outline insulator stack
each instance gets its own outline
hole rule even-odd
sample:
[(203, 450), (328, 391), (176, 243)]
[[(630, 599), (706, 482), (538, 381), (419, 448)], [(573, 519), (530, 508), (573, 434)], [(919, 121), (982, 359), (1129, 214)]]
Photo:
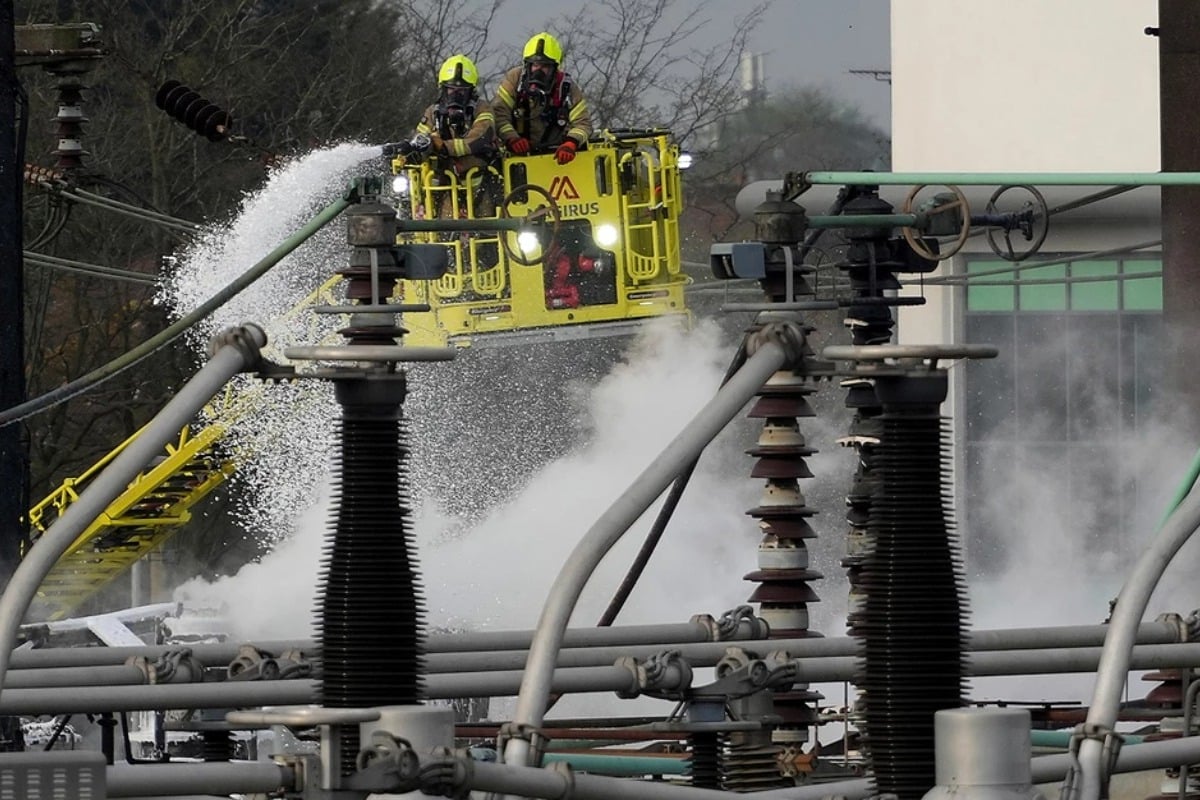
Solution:
[[(807, 519), (817, 513), (807, 503), (798, 481), (814, 477), (805, 460), (817, 451), (807, 446), (797, 418), (816, 416), (807, 399), (816, 389), (804, 377), (788, 370), (775, 373), (760, 392), (748, 416), (764, 420), (757, 446), (746, 451), (757, 459), (750, 476), (766, 481), (759, 505), (746, 513), (758, 520), (763, 535), (758, 548), (757, 569), (743, 577), (759, 584), (748, 599), (759, 606), (759, 615), (769, 623), (771, 638), (800, 638), (810, 636), (808, 605), (820, 599), (810, 584), (823, 576), (811, 568), (806, 540), (817, 536)], [(774, 732), (775, 744), (791, 750), (809, 741), (809, 728), (817, 722), (815, 703), (821, 697), (798, 684), (793, 690), (775, 694), (775, 713), (781, 719)]]
[(1146, 706), (1156, 709), (1182, 712), (1184, 697), (1183, 671), (1175, 668), (1170, 670), (1158, 670), (1144, 674), (1142, 680), (1159, 682), (1159, 684), (1148, 692), (1143, 701)]
[[(862, 563), (873, 547), (867, 525), (876, 478), (873, 469), (873, 449), (880, 439), (880, 406), (875, 394), (873, 380), (865, 374), (840, 383), (847, 392), (846, 406), (855, 410), (848, 434), (838, 440), (839, 445), (855, 448), (858, 456), (856, 472), (846, 497), (847, 549), (842, 564), (846, 571), (849, 584), (848, 627), (853, 627), (862, 596), (859, 581)], [(845, 233), (849, 244), (845, 260), (836, 265), (849, 277), (852, 298), (844, 320), (854, 345), (887, 344), (890, 340), (894, 324), (890, 304), (893, 300), (884, 296), (884, 291), (901, 288), (894, 271), (905, 269), (906, 265), (895, 257), (889, 228), (848, 228)], [(872, 187), (860, 187), (860, 193), (844, 205), (843, 212), (846, 216), (888, 214), (894, 210), (891, 204), (881, 199)], [(863, 365), (861, 371), (867, 373), (871, 366)]]
[(852, 378), (842, 382), (841, 386), (847, 390), (846, 405), (855, 411), (848, 435), (837, 440), (840, 445), (854, 448), (858, 455), (855, 473), (845, 499), (846, 509), (845, 518), (848, 524), (846, 554), (841, 563), (846, 570), (849, 586), (847, 620), (848, 627), (852, 628), (860, 612), (863, 593), (860, 584), (862, 566), (872, 549), (872, 541), (868, 527), (872, 497), (876, 490), (877, 476), (873, 468), (875, 447), (880, 441), (881, 431), (880, 408), (875, 394), (873, 380), (866, 378)]
[[(364, 381), (346, 381), (336, 384), (343, 409), (335, 486), (335, 516), (328, 528), (320, 578), (322, 584), (318, 641), (322, 662), (321, 702), (332, 709), (418, 704), (422, 685), (421, 654), (423, 608), (412, 542), (411, 514), (405, 465), (408, 453), (398, 403), (376, 399), (396, 387)], [(359, 746), (357, 725), (340, 726), (341, 774), (353, 773)]]
[(896, 795), (901, 800), (919, 800), (935, 783), (934, 715), (937, 710), (960, 707), (965, 680), (964, 651), (966, 604), (961, 558), (947, 506), (950, 456), (946, 423), (938, 409), (947, 392), (945, 371), (929, 374), (876, 376), (874, 385), (882, 406), (880, 442), (873, 447), (872, 467), (874, 478), (867, 526), (873, 546), (862, 562), (860, 582), (864, 597), (850, 633), (861, 640), (861, 657), (856, 681), (863, 710), (863, 733), (878, 792)]
[(231, 731), (207, 730), (202, 732), (201, 756), (204, 762), (226, 762), (232, 760), (234, 756), (234, 743)]
[(721, 756), (720, 788), (730, 792), (749, 793), (795, 785), (793, 781), (781, 775), (780, 748), (772, 743), (770, 731), (734, 731), (725, 734), (726, 743)]
[[(747, 416), (764, 421), (757, 443), (746, 452), (757, 459), (750, 475), (765, 481), (759, 504), (746, 513), (757, 520), (762, 535), (757, 554), (757, 569), (743, 578), (758, 584), (748, 599), (759, 606), (759, 615), (770, 624), (770, 638), (801, 638), (816, 634), (809, 630), (809, 604), (820, 600), (810, 584), (823, 576), (811, 568), (806, 540), (817, 537), (808, 520), (818, 512), (808, 505), (799, 481), (814, 477), (805, 460), (818, 451), (810, 447), (800, 429), (799, 419), (816, 416), (807, 398), (817, 390), (803, 371), (784, 370), (774, 373), (760, 391)], [(779, 718), (771, 735), (775, 752), (774, 779), (781, 780), (780, 765), (794, 761), (810, 738), (810, 728), (816, 724), (818, 693), (809, 691), (806, 684), (796, 684), (791, 690), (774, 694), (774, 715)], [(806, 362), (814, 356), (806, 340), (801, 355)], [(804, 327), (805, 336), (814, 329)]]
[[(407, 470), (409, 451), (402, 417), (406, 390), (406, 373), (388, 370), (363, 374), (350, 369), (345, 376), (335, 378), (335, 396), (342, 410), (334, 487), (334, 511), (326, 537), (320, 579), (318, 641), (322, 662), (321, 703), (332, 708), (419, 705), (423, 679), (423, 605), (411, 526), (412, 511)], [(399, 335), (393, 314), (373, 311), (394, 289), (401, 276), (393, 249), (395, 212), (369, 197), (347, 212), (348, 242), (354, 246), (348, 271), (350, 301), (363, 306), (362, 314), (352, 315), (352, 326), (342, 332), (352, 346), (364, 344), (395, 344)], [(354, 773), (360, 744), (358, 725), (336, 725), (341, 775)], [(379, 268), (375, 278), (370, 275), (372, 262)]]
[(81, 103), (83, 90), (87, 87), (82, 83), (79, 71), (57, 68), (51, 72), (58, 78), (56, 86), (58, 105), (56, 116), (51, 120), (57, 147), (52, 152), (57, 158), (55, 168), (61, 170), (79, 169), (82, 165), (82, 159), (87, 153), (82, 147), (83, 125), (89, 121), (83, 112)]
[(176, 80), (168, 80), (157, 90), (155, 97), (156, 106), (164, 111), (210, 141), (220, 141), (229, 136), (233, 122), (232, 116), (227, 112)]
[(689, 734), (688, 741), (690, 756), (690, 765), (687, 772), (693, 786), (699, 788), (720, 789), (720, 768), (721, 734), (713, 731), (697, 731)]

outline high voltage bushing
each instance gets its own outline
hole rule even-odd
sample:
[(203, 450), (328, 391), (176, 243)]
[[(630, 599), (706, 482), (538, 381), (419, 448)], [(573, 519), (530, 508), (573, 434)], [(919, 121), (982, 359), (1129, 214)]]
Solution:
[(960, 707), (965, 679), (966, 587), (951, 513), (945, 501), (950, 496), (948, 427), (939, 409), (947, 394), (947, 372), (936, 365), (939, 358), (994, 357), (996, 348), (965, 345), (948, 347), (890, 346), (825, 348), (825, 357), (871, 363), (870, 376), (880, 410), (877, 441), (871, 449), (872, 478), (865, 526), (871, 545), (862, 556), (858, 577), (859, 598), (850, 626), (852, 635), (862, 641), (856, 678), (864, 741), (878, 792), (906, 800), (918, 800), (935, 784), (934, 715), (939, 710)]
[(158, 90), (155, 96), (155, 105), (182, 122), (194, 131), (212, 141), (220, 141), (229, 135), (233, 120), (231, 115), (186, 86), (175, 80), (168, 80)]

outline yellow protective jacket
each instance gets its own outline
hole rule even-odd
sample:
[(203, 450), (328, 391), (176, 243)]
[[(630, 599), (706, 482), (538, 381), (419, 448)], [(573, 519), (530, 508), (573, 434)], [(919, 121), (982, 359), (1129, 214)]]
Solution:
[(459, 138), (439, 122), (438, 104), (432, 104), (425, 110), (417, 127), (417, 132), (429, 136), (432, 142), (432, 155), (438, 158), (460, 175), (475, 167), (481, 167), (498, 149), (494, 126), (493, 112), (487, 102), (481, 99), (476, 102), (474, 119), (469, 130)]
[(499, 85), (493, 104), (493, 111), (497, 132), (502, 142), (518, 136), (529, 139), (534, 152), (545, 151), (556, 147), (569, 137), (582, 147), (593, 131), (588, 105), (580, 88), (570, 77), (560, 71), (556, 74), (554, 88), (544, 97), (532, 95), (522, 90), (523, 67), (515, 67), (507, 72)]

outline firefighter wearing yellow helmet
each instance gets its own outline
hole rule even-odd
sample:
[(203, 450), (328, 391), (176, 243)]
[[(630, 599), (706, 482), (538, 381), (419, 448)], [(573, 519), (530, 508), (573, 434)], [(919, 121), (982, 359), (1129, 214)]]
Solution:
[(576, 151), (585, 144), (592, 131), (592, 126), (588, 106), (581, 89), (562, 68), (562, 48), (556, 38), (547, 31), (530, 37), (523, 50), (523, 64), (508, 71), (499, 86), (493, 105), (497, 133), (510, 152), (519, 155), (542, 152), (553, 152), (559, 164), (565, 164), (573, 159)]
[(490, 106), (478, 94), (479, 75), (475, 65), (466, 55), (456, 54), (447, 59), (440, 68), (438, 74), (439, 95), (437, 101), (425, 109), (414, 136), (408, 141), (389, 145), (393, 152), (413, 161), (429, 156), (441, 159), (445, 168), (453, 168), (460, 176), (472, 168), (484, 166), (489, 158), (495, 155), (498, 148), (494, 130), (494, 119)]

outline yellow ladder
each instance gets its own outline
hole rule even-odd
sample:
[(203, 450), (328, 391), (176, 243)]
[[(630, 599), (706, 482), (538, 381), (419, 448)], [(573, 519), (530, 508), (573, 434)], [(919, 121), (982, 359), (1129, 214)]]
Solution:
[[(191, 519), (191, 509), (235, 472), (236, 458), (218, 453), (216, 448), (234, 422), (257, 403), (266, 387), (255, 381), (238, 390), (228, 390), (205, 409), (204, 419), (187, 428), (89, 525), (54, 566), (39, 590), (36, 612), (48, 621), (67, 617), (146, 554), (159, 547)], [(82, 474), (68, 479), (28, 512), (33, 542), (77, 500), (86, 486), (139, 435), (138, 431)], [(337, 303), (333, 289), (343, 279), (339, 276), (330, 280), (283, 316), (291, 317), (315, 305)]]

